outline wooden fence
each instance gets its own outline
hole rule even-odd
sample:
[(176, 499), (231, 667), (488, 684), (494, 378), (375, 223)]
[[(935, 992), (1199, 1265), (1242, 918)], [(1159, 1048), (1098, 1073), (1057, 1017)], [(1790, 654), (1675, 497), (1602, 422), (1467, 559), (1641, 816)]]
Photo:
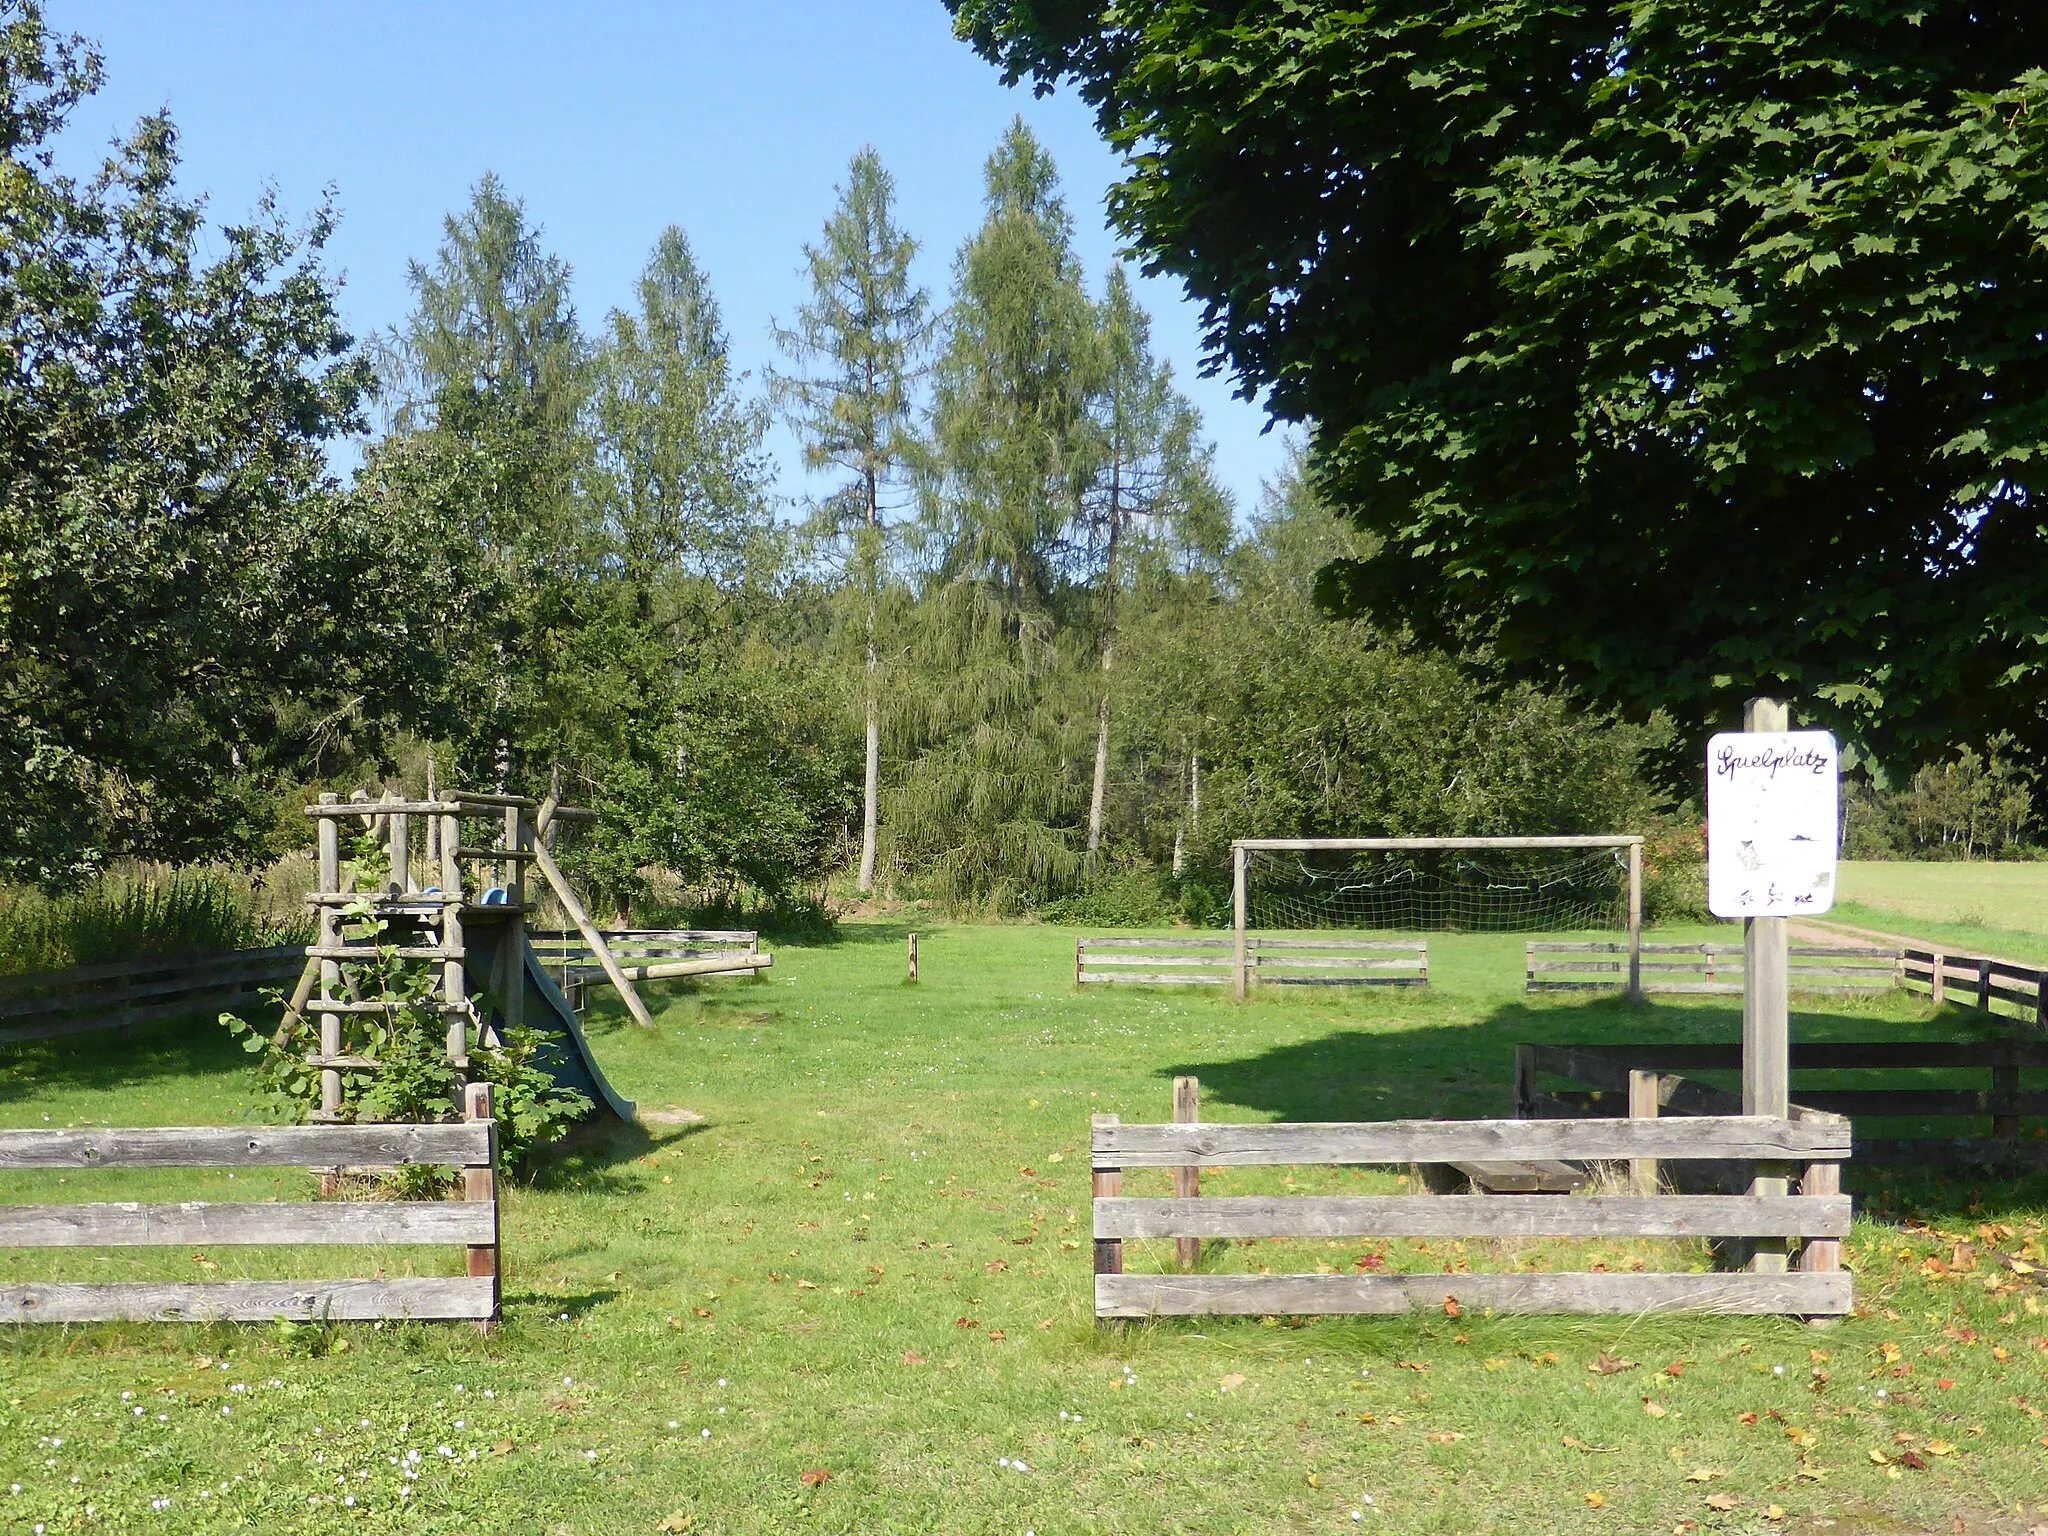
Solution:
[[(1284, 938), (1248, 937), (1244, 942), (1243, 975), (1248, 986), (1427, 986), (1428, 948), (1426, 941), (1391, 941), (1303, 937)], [(1235, 938), (1084, 937), (1076, 940), (1076, 985), (1099, 983), (1138, 983), (1154, 985), (1232, 985), (1240, 975)]]
[[(1644, 943), (1640, 947), (1641, 986), (1644, 993), (1682, 994), (1687, 993), (1740, 994), (1744, 989), (1744, 952), (1742, 944)], [(1628, 948), (1620, 943), (1529, 942), (1526, 946), (1526, 991), (1624, 991), (1627, 982)], [(1800, 991), (1873, 991), (1889, 989), (1898, 982), (1902, 951), (1864, 946), (1795, 945), (1790, 947), (1790, 985)]]
[(258, 1002), (263, 989), (288, 987), (301, 973), (307, 952), (303, 946), (282, 946), (177, 959), (131, 961), (0, 978), (0, 1045), (50, 1039), (166, 1019), (211, 1013)]
[(386, 1319), (491, 1323), (499, 1314), (499, 1218), (495, 1177), (496, 1137), (488, 1084), (472, 1084), (463, 1123), (328, 1125), (264, 1128), (166, 1128), (0, 1131), (0, 1169), (257, 1168), (325, 1166), (450, 1165), (463, 1169), (462, 1201), (26, 1205), (0, 1208), (0, 1248), (460, 1244), (468, 1250), (467, 1276), (272, 1281), (71, 1283), (35, 1282), (0, 1284), (0, 1321), (63, 1323), (110, 1321), (182, 1322), (355, 1321)]
[(2011, 1016), (2048, 1028), (2048, 971), (1990, 957), (1954, 955), (1932, 950), (1907, 948), (1901, 952), (1899, 982), (1907, 988), (1927, 993), (1937, 1005), (1948, 1003)]
[[(1839, 1164), (1851, 1154), (1849, 1122), (1829, 1115), (1790, 1120), (1735, 1116), (1683, 1121), (1408, 1121), (1314, 1124), (1124, 1124), (1113, 1115), (1093, 1120), (1095, 1312), (1102, 1319), (1179, 1315), (1295, 1315), (1388, 1313), (1456, 1306), (1531, 1313), (1628, 1313), (1681, 1310), (1747, 1314), (1840, 1315), (1852, 1309), (1852, 1279), (1840, 1269), (1839, 1242), (1849, 1232), (1850, 1202), (1839, 1194)], [(1359, 1238), (1537, 1238), (1574, 1236), (1804, 1240), (1797, 1270), (1732, 1273), (1132, 1274), (1124, 1272), (1123, 1244), (1132, 1239)], [(1467, 1195), (1124, 1198), (1124, 1169), (1247, 1166), (1733, 1158), (1807, 1165), (1799, 1195)]]
[[(2013, 1162), (2048, 1162), (2048, 1141), (2022, 1136), (2022, 1118), (2048, 1116), (2048, 1090), (2022, 1087), (2022, 1071), (2048, 1072), (2048, 1040), (1973, 1041), (1795, 1042), (1790, 1049), (1790, 1070), (1796, 1075), (1881, 1073), (1891, 1080), (1885, 1087), (1796, 1086), (1795, 1114), (1833, 1113), (1858, 1120), (1990, 1120), (1990, 1137), (1960, 1134), (1855, 1138), (1857, 1161), (1875, 1165), (1993, 1166)], [(1739, 1072), (1741, 1049), (1737, 1044), (1614, 1044), (1557, 1046), (1522, 1043), (1516, 1050), (1517, 1114), (1528, 1119), (1628, 1114), (1631, 1073), (1655, 1075), (1659, 1112), (1679, 1116), (1722, 1116), (1740, 1111), (1739, 1094), (1679, 1074), (1690, 1072)], [(1984, 1075), (1984, 1088), (1899, 1086), (1897, 1074), (1923, 1071), (1968, 1071)], [(1573, 1089), (1545, 1089), (1545, 1075), (1587, 1086)]]
[[(671, 979), (696, 975), (754, 973), (773, 965), (773, 956), (759, 951), (759, 934), (751, 930), (634, 929), (607, 931), (601, 937), (618, 968), (632, 981)], [(565, 997), (580, 1011), (585, 1005), (587, 986), (609, 980), (592, 944), (577, 930), (534, 930), (528, 936), (543, 964), (556, 974)]]

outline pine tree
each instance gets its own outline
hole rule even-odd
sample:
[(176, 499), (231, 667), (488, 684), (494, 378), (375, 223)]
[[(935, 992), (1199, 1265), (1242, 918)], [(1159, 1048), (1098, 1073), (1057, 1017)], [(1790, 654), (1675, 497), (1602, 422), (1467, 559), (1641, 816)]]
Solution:
[(877, 628), (882, 589), (889, 573), (888, 495), (911, 451), (912, 395), (932, 332), (928, 294), (910, 282), (909, 267), (918, 246), (893, 220), (894, 182), (874, 149), (866, 146), (854, 156), (820, 244), (804, 248), (812, 290), (791, 328), (776, 327), (776, 341), (801, 371), (773, 378), (775, 397), (804, 444), (806, 465), (813, 471), (836, 466), (851, 477), (815, 509), (815, 531), (851, 545), (849, 568), (863, 605), (865, 752), (862, 839), (856, 887), (863, 896), (873, 889), (878, 837), (880, 694)]
[(594, 458), (592, 482), (607, 552), (628, 579), (644, 587), (660, 576), (687, 573), (730, 585), (746, 571), (768, 526), (763, 411), (742, 399), (715, 297), (679, 226), (663, 231), (640, 279), (638, 314), (613, 311), (592, 361), (593, 388), (588, 416)]

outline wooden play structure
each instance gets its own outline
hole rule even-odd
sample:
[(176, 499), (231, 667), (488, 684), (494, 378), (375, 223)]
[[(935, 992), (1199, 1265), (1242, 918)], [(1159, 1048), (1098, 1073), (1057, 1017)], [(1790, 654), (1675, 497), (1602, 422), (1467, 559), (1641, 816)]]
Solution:
[(467, 1251), (466, 1275), (302, 1280), (35, 1282), (0, 1285), (0, 1322), (344, 1322), (391, 1319), (493, 1323), (499, 1315), (499, 1227), (496, 1174), (496, 1128), (488, 1083), (467, 1086), (464, 1121), (457, 1123), (0, 1131), (0, 1169), (87, 1170), (135, 1168), (304, 1169), (310, 1166), (452, 1165), (462, 1171), (462, 1200), (45, 1204), (0, 1208), (0, 1248), (460, 1245)]

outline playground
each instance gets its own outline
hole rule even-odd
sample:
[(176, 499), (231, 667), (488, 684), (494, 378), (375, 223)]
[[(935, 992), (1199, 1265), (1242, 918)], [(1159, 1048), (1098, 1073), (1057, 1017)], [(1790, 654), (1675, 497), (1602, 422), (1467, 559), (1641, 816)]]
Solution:
[[(593, 1056), (637, 1120), (598, 1118), (524, 1180), (502, 1179), (503, 1325), (489, 1336), (452, 1324), (18, 1327), (0, 1334), (0, 1514), (8, 1529), (692, 1531), (1579, 1530), (2031, 1530), (2048, 1480), (2048, 1322), (2038, 1303), (2048, 1180), (1846, 1166), (1858, 1218), (1843, 1248), (1859, 1310), (1826, 1330), (1772, 1317), (1507, 1317), (1454, 1306), (1370, 1319), (1205, 1318), (1103, 1327), (1091, 1311), (1089, 1119), (1170, 1120), (1174, 1076), (1199, 1078), (1204, 1122), (1512, 1115), (1518, 1044), (1733, 1040), (1740, 998), (1529, 995), (1522, 938), (1430, 935), (1428, 988), (1260, 990), (1240, 1005), (1223, 988), (1075, 987), (1075, 929), (946, 927), (919, 933), (920, 981), (908, 983), (901, 926), (851, 923), (834, 944), (783, 944), (759, 981), (648, 982), (649, 1032), (598, 989), (582, 1023)], [(221, 1031), (169, 1023), (16, 1049), (0, 1068), (0, 1127), (235, 1123), (247, 1115), (247, 1059)], [(1202, 1272), (1451, 1274), (1530, 1266), (1599, 1272), (1707, 1268), (1703, 1243), (1665, 1240), (1306, 1240), (1207, 1243)], [(0, 1174), (0, 1201), (306, 1198), (311, 1175), (113, 1172)], [(1981, 1038), (1982, 1016), (1891, 991), (1850, 1000), (1795, 998), (1795, 1041)], [(1204, 1194), (1401, 1193), (1400, 1170), (1208, 1168)], [(163, 1275), (165, 1255), (11, 1250), (8, 1280)], [(214, 1280), (302, 1273), (273, 1250), (195, 1247), (170, 1255), (181, 1274)], [(325, 1251), (329, 1272), (460, 1275), (459, 1250)], [(1126, 1272), (1171, 1272), (1172, 1241), (1129, 1241)], [(1125, 1195), (1167, 1194), (1167, 1170), (1131, 1170)]]

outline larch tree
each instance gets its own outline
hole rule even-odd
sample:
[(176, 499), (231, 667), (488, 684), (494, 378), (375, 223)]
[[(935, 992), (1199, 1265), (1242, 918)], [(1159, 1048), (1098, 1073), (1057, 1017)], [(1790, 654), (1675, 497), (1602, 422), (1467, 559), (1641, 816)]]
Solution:
[(874, 887), (879, 828), (881, 685), (877, 630), (883, 588), (890, 575), (891, 495), (913, 450), (915, 389), (933, 333), (929, 296), (909, 278), (917, 243), (894, 222), (894, 180), (871, 145), (855, 154), (820, 242), (804, 248), (811, 295), (797, 310), (794, 326), (775, 328), (776, 340), (795, 368), (771, 380), (775, 398), (803, 444), (807, 469), (836, 468), (850, 477), (815, 507), (814, 531), (850, 546), (848, 567), (861, 602), (865, 744), (861, 849), (856, 884), (864, 896)]
[(1101, 677), (1096, 708), (1096, 741), (1086, 841), (1088, 868), (1092, 875), (1104, 837), (1107, 790), (1111, 757), (1112, 674), (1121, 608), (1129, 597), (1157, 597), (1184, 556), (1218, 556), (1229, 541), (1231, 521), (1227, 497), (1215, 483), (1196, 410), (1174, 386), (1170, 366), (1155, 358), (1150, 347), (1150, 317), (1133, 296), (1127, 271), (1119, 264), (1111, 269), (1100, 313), (1100, 369), (1092, 413), (1099, 433), (1100, 465), (1082, 503), (1077, 538), (1095, 585), (1097, 645)]

